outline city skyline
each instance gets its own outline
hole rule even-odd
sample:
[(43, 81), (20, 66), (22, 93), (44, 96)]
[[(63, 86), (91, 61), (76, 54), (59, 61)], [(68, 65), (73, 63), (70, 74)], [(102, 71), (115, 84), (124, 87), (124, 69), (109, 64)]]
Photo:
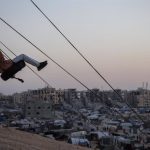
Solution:
[[(116, 0), (112, 1), (110, 0), (102, 1), (96, 0), (92, 1), (88, 0), (72, 0), (70, 1), (66, 0), (58, 1), (46, 0), (44, 1), (36, 0), (34, 1), (59, 28), (75, 45), (95, 67), (111, 84), (114, 88), (127, 89), (135, 89), (142, 86), (143, 82), (149, 82), (150, 73), (148, 64), (150, 63), (150, 43), (148, 40), (150, 37), (150, 20), (149, 16), (150, 12), (150, 3), (148, 0), (140, 1), (142, 0), (125, 1)], [(89, 66), (48, 22), (37, 10), (29, 0), (23, 1), (16, 0), (12, 1), (5, 0), (1, 0), (0, 11), (1, 17), (9, 23), (55, 60), (90, 88), (110, 89)], [(39, 52), (2, 22), (0, 22), (1, 41), (3, 42), (18, 55), (22, 53), (26, 54), (40, 61), (48, 60), (49, 64), (44, 70), (38, 73), (54, 88), (71, 88), (84, 89), (81, 85), (74, 80)], [(29, 70), (26, 68), (17, 75), (17, 77), (22, 77), (25, 81), (24, 85), (15, 80), (10, 80), (6, 82), (0, 80), (0, 92), (6, 94), (44, 87), (45, 83), (40, 80)], [(12, 59), (14, 56), (7, 51), (1, 44), (0, 49), (6, 50), (6, 51)]]

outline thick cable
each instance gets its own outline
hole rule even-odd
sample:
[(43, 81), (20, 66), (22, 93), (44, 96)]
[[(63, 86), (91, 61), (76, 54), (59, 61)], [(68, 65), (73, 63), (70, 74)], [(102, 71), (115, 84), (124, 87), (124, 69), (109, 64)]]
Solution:
[(18, 34), (28, 42), (39, 51), (54, 63), (60, 68), (73, 78), (84, 87), (89, 90), (91, 90), (85, 85), (78, 79), (74, 76), (72, 74), (59, 64), (53, 59), (44, 52), (38, 47), (29, 40), (14, 28), (4, 20), (5, 19), (0, 18), (1, 21), (3, 22)]
[(11, 59), (1, 48), (0, 51), (2, 51), (3, 54), (6, 58), (11, 60)]
[[(4, 20), (5, 19), (0, 18), (0, 20), (8, 26), (14, 31), (18, 34), (28, 42), (39, 51), (48, 58), (59, 67), (74, 79), (79, 83), (85, 88), (89, 91), (95, 95), (102, 101), (102, 98), (96, 94), (84, 84), (78, 79), (69, 72), (54, 60), (49, 56), (45, 53), (39, 48), (28, 39), (19, 32)], [(120, 115), (123, 119), (125, 119), (123, 115), (118, 111), (116, 110), (112, 110), (114, 111)], [(104, 104), (107, 106), (105, 103)]]
[(89, 65), (105, 82), (116, 94), (120, 99), (120, 100), (126, 104), (135, 115), (136, 113), (136, 115), (144, 124), (144, 121), (132, 107), (125, 101), (124, 100), (122, 97), (105, 78), (100, 72), (99, 74), (99, 72), (90, 62), (77, 48), (62, 32), (60, 30), (46, 15), (37, 5), (33, 0), (30, 0), (35, 7), (42, 13), (45, 17), (54, 27), (67, 41), (76, 51)]
[[(14, 52), (7, 47), (4, 43), (0, 41), (1, 44), (13, 54), (16, 56), (17, 56)], [(122, 118), (125, 120), (124, 116), (118, 111), (113, 109), (112, 111), (118, 113), (121, 117)], [(6, 57), (11, 60), (11, 58), (2, 50), (1, 50)], [(36, 75), (40, 76), (35, 72), (34, 71), (34, 70), (31, 69), (28, 65), (27, 67), (32, 71), (33, 71), (34, 74), (35, 73)], [(90, 90), (90, 92), (91, 92), (97, 96), (95, 97), (98, 97), (101, 101), (101, 99), (97, 94)], [(104, 107), (109, 110), (109, 107), (107, 106)], [(104, 133), (103, 132), (104, 136), (108, 136)], [(42, 77), (41, 76), (41, 78), (42, 78)], [(49, 85), (49, 84), (48, 83), (48, 85)], [(89, 90), (89, 89), (88, 88), (88, 90)], [(106, 104), (105, 103), (105, 105), (106, 105)]]
[[(59, 67), (74, 79), (84, 87), (88, 90), (93, 93), (93, 91), (91, 90), (84, 84), (78, 79), (69, 72), (64, 68), (60, 65), (58, 63), (45, 53), (39, 48), (24, 36), (9, 24), (4, 20), (5, 19), (0, 18), (1, 21), (3, 22), (18, 34), (28, 42), (39, 51), (48, 58)], [(115, 110), (115, 112), (117, 112), (121, 117), (122, 115), (123, 120), (125, 118), (123, 116), (119, 111)]]
[[(48, 57), (46, 58), (48, 58), (59, 67), (69, 75), (73, 78), (84, 87), (92, 93), (97, 97), (103, 102), (102, 98), (90, 89), (78, 79), (75, 77), (69, 72), (60, 65), (45, 53), (34, 44), (19, 32), (4, 20), (1, 18), (0, 19), (2, 22), (3, 22), (18, 34), (28, 42), (34, 47), (38, 50), (41, 51), (42, 54), (46, 56)], [(117, 113), (117, 114), (121, 116), (121, 119), (122, 117), (125, 121), (127, 119), (117, 110), (112, 108), (112, 111)], [(110, 108), (106, 105), (108, 104), (102, 103), (105, 104), (105, 108), (110, 110)], [(139, 132), (144, 133), (142, 131)], [(109, 102), (113, 105), (110, 101)], [(115, 105), (117, 106), (116, 103)], [(104, 133), (103, 134), (106, 136)]]

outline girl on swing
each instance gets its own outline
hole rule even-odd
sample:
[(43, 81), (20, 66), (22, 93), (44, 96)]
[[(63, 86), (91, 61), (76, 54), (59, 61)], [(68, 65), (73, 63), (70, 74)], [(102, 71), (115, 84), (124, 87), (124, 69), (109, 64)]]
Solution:
[(0, 73), (2, 73), (9, 68), (15, 63), (18, 63), (19, 61), (23, 61), (36, 67), (37, 67), (38, 72), (39, 71), (44, 68), (47, 64), (47, 61), (41, 62), (39, 62), (31, 58), (24, 54), (22, 54), (18, 56), (17, 56), (13, 59), (12, 60), (8, 59), (7, 60), (5, 59), (3, 54), (2, 53), (0, 49)]

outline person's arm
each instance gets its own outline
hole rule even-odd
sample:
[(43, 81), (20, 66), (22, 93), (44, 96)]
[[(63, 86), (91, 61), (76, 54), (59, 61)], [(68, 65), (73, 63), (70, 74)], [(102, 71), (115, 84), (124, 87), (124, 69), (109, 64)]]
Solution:
[(5, 59), (0, 49), (0, 73), (4, 72), (3, 71), (3, 70), (2, 67), (3, 69), (3, 64), (5, 60)]
[(5, 59), (0, 49), (0, 64), (4, 62), (5, 60)]

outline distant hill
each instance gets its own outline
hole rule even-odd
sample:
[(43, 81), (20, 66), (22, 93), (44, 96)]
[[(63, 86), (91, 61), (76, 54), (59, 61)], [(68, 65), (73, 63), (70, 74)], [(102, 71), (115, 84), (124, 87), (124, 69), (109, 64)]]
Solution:
[(61, 142), (54, 140), (53, 140), (43, 137), (39, 135), (29, 133), (21, 131), (16, 130), (12, 128), (2, 127), (0, 127), (0, 150), (90, 150), (90, 149), (82, 147), (69, 144), (65, 143), (66, 142)]

